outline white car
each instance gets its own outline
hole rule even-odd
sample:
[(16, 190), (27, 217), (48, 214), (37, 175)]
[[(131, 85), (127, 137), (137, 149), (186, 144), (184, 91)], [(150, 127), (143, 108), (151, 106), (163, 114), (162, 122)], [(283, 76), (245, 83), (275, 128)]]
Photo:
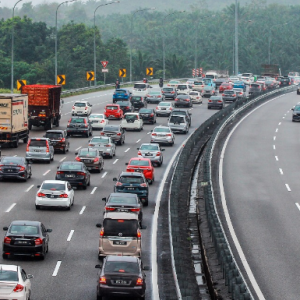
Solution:
[(201, 104), (202, 102), (202, 97), (200, 92), (196, 91), (191, 91), (189, 94), (189, 95), (191, 98), (192, 99), (192, 103)]
[(36, 196), (35, 205), (36, 209), (40, 209), (42, 207), (60, 207), (67, 208), (69, 211), (74, 202), (74, 191), (71, 186), (69, 182), (65, 181), (55, 180), (45, 180), (42, 184), (37, 186), (39, 189)]
[(171, 113), (174, 108), (174, 104), (171, 102), (161, 102), (157, 105), (156, 110), (156, 115), (159, 116), (170, 116)]
[(246, 84), (252, 84), (250, 83), (254, 82), (254, 75), (251, 73), (242, 73), (241, 78), (242, 81)]
[(177, 90), (177, 95), (184, 94), (188, 95), (191, 90), (189, 85), (187, 84), (178, 84), (176, 88)]
[(0, 299), (5, 299), (10, 300), (14, 299), (19, 300), (26, 300), (30, 299), (31, 293), (31, 284), (30, 279), (33, 278), (33, 275), (27, 274), (20, 266), (12, 265), (0, 264)]
[(228, 82), (234, 83), (234, 82), (242, 80), (238, 77), (236, 76), (230, 76)]
[(167, 86), (172, 87), (178, 88), (177, 87), (177, 85), (180, 84), (180, 81), (176, 80), (170, 80), (167, 85)]
[(92, 105), (87, 101), (76, 101), (73, 106), (72, 109), (72, 116), (78, 115), (89, 116), (91, 114), (92, 110)]
[(136, 130), (140, 131), (143, 130), (143, 120), (139, 115), (139, 113), (125, 113), (124, 117), (121, 122), (121, 127), (126, 130)]
[(89, 120), (91, 124), (91, 126), (93, 130), (98, 129), (102, 130), (105, 125), (109, 124), (109, 122), (104, 115), (105, 114), (92, 114), (89, 116)]
[(145, 97), (149, 92), (152, 87), (151, 88), (150, 84), (142, 82), (137, 82), (139, 83), (135, 83), (133, 88), (132, 93), (133, 94), (136, 96), (140, 96)]

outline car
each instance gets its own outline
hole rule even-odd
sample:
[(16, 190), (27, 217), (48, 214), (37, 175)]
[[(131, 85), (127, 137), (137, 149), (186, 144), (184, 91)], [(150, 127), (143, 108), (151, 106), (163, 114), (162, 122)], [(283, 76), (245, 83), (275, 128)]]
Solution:
[(139, 112), (140, 117), (143, 119), (144, 124), (147, 123), (153, 124), (156, 123), (156, 111), (152, 108), (141, 108)]
[(265, 92), (267, 89), (267, 87), (265, 83), (265, 80), (257, 80), (256, 83), (261, 85), (262, 91), (263, 92)]
[(216, 88), (216, 86), (212, 78), (202, 78), (202, 80), (206, 86), (212, 86), (215, 90)]
[(37, 185), (38, 191), (36, 195), (35, 206), (36, 209), (39, 209), (43, 207), (61, 207), (70, 210), (72, 205), (74, 204), (74, 191), (71, 186), (69, 182), (65, 181), (57, 180), (45, 180), (41, 185)]
[(175, 137), (170, 127), (166, 126), (156, 126), (151, 132), (151, 136), (150, 143), (168, 144), (172, 146), (173, 146), (175, 141)]
[(234, 76), (230, 76), (228, 82), (233, 83), (233, 85), (236, 81), (240, 81), (240, 77)]
[(246, 89), (246, 84), (242, 81), (236, 81), (235, 83), (234, 81), (233, 88), (242, 88), (244, 91), (245, 93)]
[(143, 130), (143, 120), (140, 116), (139, 113), (125, 113), (124, 117), (121, 122), (121, 127), (126, 130), (135, 130), (139, 131)]
[(124, 114), (122, 109), (121, 108), (119, 104), (110, 104), (106, 105), (104, 110), (104, 114), (107, 119), (118, 119), (118, 120), (122, 119)]
[(171, 113), (174, 107), (173, 103), (171, 102), (160, 102), (156, 107), (156, 115), (159, 116), (169, 116)]
[(51, 143), (50, 139), (46, 138), (33, 137), (31, 138), (30, 138), (27, 144), (26, 151), (26, 155), (25, 157), (27, 161), (45, 161), (49, 163), (54, 160), (54, 148), (51, 144)]
[(195, 80), (197, 79), (195, 78), (189, 78), (191, 79), (187, 79), (186, 84), (190, 86), (192, 86), (193, 85)]
[(31, 178), (32, 174), (31, 164), (23, 157), (13, 156), (2, 156), (0, 162), (0, 180), (7, 179), (16, 179), (21, 180), (25, 182), (27, 181), (27, 179)]
[(223, 83), (228, 83), (229, 78), (226, 76), (224, 78), (224, 74), (223, 77), (219, 77), (214, 80), (216, 87), (217, 90)]
[(188, 95), (191, 89), (190, 90), (190, 85), (186, 84), (178, 84), (176, 90), (177, 88), (177, 95)]
[(193, 107), (193, 104), (191, 96), (187, 95), (178, 95), (177, 98), (175, 98), (174, 106), (177, 107), (183, 106), (184, 107)]
[(181, 83), (180, 82), (179, 80), (170, 80), (167, 84), (168, 87), (173, 87), (177, 88), (177, 85)]
[(128, 112), (133, 112), (134, 110), (134, 108), (131, 102), (129, 101), (117, 101), (116, 104), (117, 104), (121, 107), (119, 108), (123, 111), (123, 115), (124, 114)]
[(163, 163), (163, 151), (165, 151), (165, 149), (161, 149), (159, 144), (157, 143), (143, 143), (138, 149), (137, 147), (138, 153), (138, 157), (140, 157), (149, 158), (151, 161), (153, 165), (161, 166)]
[(105, 125), (109, 124), (109, 120), (106, 118), (104, 114), (91, 114), (89, 117), (90, 125), (91, 123), (92, 130), (102, 130)]
[(276, 79), (279, 81), (280, 87), (287, 86), (291, 85), (291, 79), (287, 76), (280, 76)]
[(294, 72), (292, 71), (288, 73), (289, 78), (290, 77), (293, 77), (300, 76), (299, 72)]
[(148, 93), (152, 87), (151, 87), (149, 83), (142, 82), (138, 82), (134, 84), (132, 93), (137, 96), (141, 96), (145, 97)]
[(244, 93), (243, 89), (239, 88), (234, 88), (233, 90), (236, 94), (238, 99), (243, 99), (247, 96), (245, 96), (245, 91)]
[(113, 178), (113, 181), (115, 181), (114, 192), (117, 193), (133, 193), (137, 195), (143, 204), (143, 206), (148, 206), (149, 191), (149, 187), (148, 182), (145, 177), (143, 173), (139, 172), (121, 172), (121, 173), (118, 178)]
[(293, 112), (292, 117), (292, 121), (295, 122), (299, 122), (300, 120), (300, 104), (298, 104), (291, 109)]
[(192, 115), (190, 111), (182, 109), (174, 109), (171, 114), (170, 117), (174, 115), (181, 115), (185, 116), (185, 117), (188, 121), (189, 122), (189, 126), (191, 126), (191, 122), (192, 120), (191, 115)]
[(63, 161), (58, 167), (58, 169), (56, 173), (55, 180), (57, 180), (68, 181), (71, 185), (73, 187), (81, 187), (85, 190), (89, 185), (90, 187), (90, 173), (84, 163), (76, 161)]
[(192, 102), (192, 103), (199, 104), (203, 103), (202, 102), (202, 97), (200, 92), (196, 91), (191, 91), (189, 94), (190, 98), (191, 96)]
[(144, 175), (147, 181), (151, 184), (155, 181), (154, 170), (154, 168), (149, 158), (139, 157), (133, 157), (135, 158), (131, 158), (128, 163), (125, 163), (126, 167), (126, 172), (142, 172)]
[(174, 133), (183, 133), (187, 134), (189, 130), (189, 123), (185, 116), (179, 115), (173, 115), (169, 118), (168, 123), (168, 125)]
[(55, 152), (61, 152), (65, 154), (70, 148), (70, 144), (69, 139), (67, 135), (67, 131), (65, 130), (48, 130), (44, 136), (44, 137), (49, 139), (53, 147)]
[(197, 91), (202, 93), (203, 90), (205, 86), (205, 84), (203, 80), (197, 80), (195, 81), (194, 82), (194, 83), (192, 87), (192, 90)]
[(89, 171), (95, 171), (99, 173), (103, 170), (104, 164), (102, 153), (99, 148), (82, 148), (77, 152), (75, 152), (76, 158), (75, 156), (75, 160), (79, 162), (83, 162)]
[(254, 82), (256, 83), (251, 83), (249, 90), (249, 95), (255, 94), (253, 95), (260, 95), (258, 94), (262, 93), (262, 85), (260, 83)]
[(236, 92), (232, 89), (230, 90), (226, 90), (222, 93), (222, 97), (224, 102), (233, 102), (237, 100), (238, 96)]
[(52, 229), (46, 229), (43, 223), (37, 221), (21, 220), (11, 221), (11, 224), (7, 227), (3, 227), (3, 229), (6, 233), (4, 238), (2, 256), (4, 260), (12, 256), (24, 256), (37, 257), (43, 260), (48, 252), (49, 237), (48, 233), (52, 232)]
[(133, 107), (134, 107), (134, 110), (140, 110), (142, 108), (146, 108), (147, 106), (146, 98), (142, 96), (134, 95), (132, 95), (130, 99), (131, 102)]
[(90, 140), (88, 145), (89, 147), (98, 149), (101, 153), (102, 156), (105, 157), (114, 158), (112, 157), (116, 155), (116, 146), (111, 137), (105, 136), (92, 136), (94, 137)]
[(268, 90), (279, 88), (279, 83), (276, 79), (272, 78), (267, 78), (267, 80), (265, 82), (267, 89), (270, 89)]
[(26, 274), (25, 270), (21, 267), (16, 265), (12, 265), (0, 264), (0, 298), (9, 300), (11, 299), (22, 300), (26, 300), (30, 299), (31, 295), (31, 284), (30, 280), (34, 276), (30, 274)]
[(224, 91), (225, 90), (229, 90), (233, 89), (233, 85), (231, 83), (227, 82), (224, 82), (220, 85), (219, 90), (220, 93)]
[(216, 94), (215, 88), (214, 87), (209, 85), (205, 85), (202, 91), (202, 97), (209, 97)]
[(172, 99), (174, 100), (177, 96), (177, 91), (175, 87), (164, 87), (163, 89), (162, 87), (162, 91), (161, 89), (163, 95), (165, 96), (165, 100), (168, 99)]
[(92, 136), (92, 127), (87, 117), (81, 117), (77, 116), (75, 117), (71, 117), (67, 125), (67, 136), (80, 135), (85, 136), (87, 137)]
[(241, 80), (246, 84), (252, 84), (250, 83), (254, 82), (254, 77), (253, 73), (242, 73), (241, 76)]
[(106, 125), (103, 129), (101, 133), (101, 136), (105, 136), (110, 137), (113, 142), (117, 144), (121, 145), (125, 143), (125, 132), (121, 125)]
[(116, 256), (110, 255), (103, 260), (103, 266), (97, 265), (95, 267), (100, 269), (98, 276), (97, 283), (97, 300), (102, 300), (106, 296), (124, 296), (131, 298), (145, 299), (146, 285), (146, 276), (144, 271), (150, 270), (148, 266), (143, 267), (141, 259), (136, 257), (126, 256)]
[(115, 103), (120, 100), (129, 100), (131, 96), (132, 92), (127, 89), (123, 88), (119, 88), (121, 89), (116, 89), (114, 93), (113, 94), (113, 103)]
[(150, 90), (146, 96), (146, 99), (147, 103), (158, 103), (165, 100), (165, 97), (161, 90), (162, 89), (152, 89), (151, 92)]
[(224, 105), (224, 100), (223, 102), (222, 96), (218, 95), (219, 96), (211, 96), (208, 100), (208, 109), (214, 108), (223, 109)]
[(91, 114), (92, 110), (92, 105), (87, 101), (76, 101), (73, 106), (72, 109), (72, 116), (80, 115), (84, 115), (89, 116)]
[(105, 206), (104, 211), (109, 212), (122, 212), (135, 213), (139, 216), (138, 217), (140, 223), (140, 226), (142, 226), (143, 214), (143, 206), (140, 200), (136, 194), (128, 192), (126, 193), (118, 192), (114, 192), (116, 193), (111, 193), (108, 198), (104, 197), (101, 201), (105, 201)]

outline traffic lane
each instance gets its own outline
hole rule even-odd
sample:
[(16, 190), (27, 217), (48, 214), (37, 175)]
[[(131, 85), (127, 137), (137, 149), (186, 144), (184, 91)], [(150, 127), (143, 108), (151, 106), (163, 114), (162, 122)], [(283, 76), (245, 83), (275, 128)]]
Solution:
[(295, 100), (293, 96), (288, 94), (264, 105), (243, 121), (232, 136), (225, 153), (223, 178), (227, 203), (234, 229), (254, 275), (266, 299), (296, 299), (299, 294), (299, 287), (296, 281), (299, 264), (293, 260), (300, 245), (295, 237), (297, 233), (296, 229), (299, 224), (299, 219), (295, 209), (292, 194), (287, 191), (284, 178), (278, 172), (278, 162), (275, 157), (273, 148), (274, 140), (274, 129), (282, 120), (282, 115)]

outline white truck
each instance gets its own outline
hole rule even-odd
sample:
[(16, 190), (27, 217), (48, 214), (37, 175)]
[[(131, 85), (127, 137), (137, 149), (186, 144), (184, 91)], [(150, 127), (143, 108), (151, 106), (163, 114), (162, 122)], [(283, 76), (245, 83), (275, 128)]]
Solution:
[(16, 148), (18, 147), (20, 138), (25, 143), (27, 143), (29, 138), (28, 121), (28, 96), (23, 94), (0, 94), (0, 145), (7, 145)]

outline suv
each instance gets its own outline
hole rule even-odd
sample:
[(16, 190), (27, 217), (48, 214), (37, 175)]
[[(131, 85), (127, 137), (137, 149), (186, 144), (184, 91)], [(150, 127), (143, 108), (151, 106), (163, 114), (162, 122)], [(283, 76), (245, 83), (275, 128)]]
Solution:
[(177, 91), (175, 87), (165, 87), (163, 88), (162, 89), (162, 93), (165, 97), (165, 99), (168, 99), (169, 98), (174, 100), (177, 96)]
[(170, 117), (172, 117), (174, 115), (181, 115), (185, 116), (189, 123), (189, 126), (191, 126), (191, 113), (189, 111), (180, 109), (174, 109), (171, 114)]
[(75, 135), (77, 134), (82, 135), (88, 137), (92, 135), (92, 129), (91, 124), (88, 118), (86, 117), (71, 117), (67, 125), (67, 136)]
[(132, 94), (137, 95), (135, 96), (141, 95), (139, 96), (143, 96), (145, 97), (149, 92), (150, 88), (152, 88), (148, 83), (140, 82), (139, 83), (135, 83), (133, 89)]
[(77, 115), (85, 115), (87, 116), (91, 114), (92, 110), (92, 105), (87, 101), (76, 101), (73, 106), (72, 109), (72, 116)]
[(187, 134), (189, 130), (189, 124), (187, 118), (186, 120), (186, 116), (180, 115), (173, 115), (169, 118), (168, 125), (174, 133), (179, 132)]
[(125, 132), (123, 128), (119, 125), (106, 125), (100, 134), (102, 136), (106, 136), (110, 137), (113, 142), (120, 145), (124, 144), (125, 140)]
[(291, 81), (290, 77), (286, 76), (281, 76), (277, 79), (280, 83), (280, 87), (291, 85)]
[(139, 110), (141, 108), (145, 108), (147, 107), (147, 103), (145, 99), (145, 97), (141, 96), (132, 95), (130, 99), (131, 102), (133, 107), (134, 107), (134, 110)]
[(32, 138), (28, 141), (26, 151), (26, 157), (25, 157), (27, 161), (31, 161), (36, 160), (45, 161), (49, 164), (54, 158), (54, 148), (51, 144), (51, 143), (50, 139), (46, 138)]
[(61, 151), (65, 154), (70, 148), (70, 142), (69, 142), (66, 130), (48, 130), (44, 136), (46, 138), (50, 139), (51, 143), (51, 144), (54, 148), (54, 151)]
[(177, 93), (178, 95), (183, 94), (188, 95), (190, 91), (190, 86), (187, 84), (178, 84), (176, 90), (177, 88)]

